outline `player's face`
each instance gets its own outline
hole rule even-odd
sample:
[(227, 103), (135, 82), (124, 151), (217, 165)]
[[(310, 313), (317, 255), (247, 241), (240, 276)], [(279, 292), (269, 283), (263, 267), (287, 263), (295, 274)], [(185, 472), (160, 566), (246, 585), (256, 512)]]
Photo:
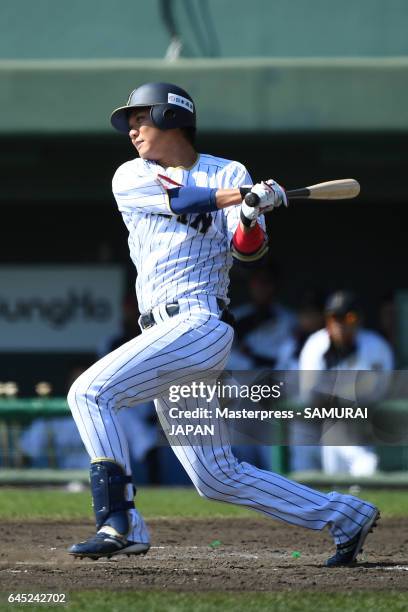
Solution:
[(141, 157), (145, 159), (156, 160), (160, 160), (165, 148), (167, 148), (167, 133), (154, 126), (150, 116), (150, 108), (140, 108), (130, 114), (129, 121), (129, 136), (133, 145), (136, 149)]
[(326, 316), (326, 328), (332, 341), (339, 346), (347, 345), (353, 342), (358, 326), (359, 322), (357, 314), (353, 312), (350, 312), (343, 316), (333, 315)]

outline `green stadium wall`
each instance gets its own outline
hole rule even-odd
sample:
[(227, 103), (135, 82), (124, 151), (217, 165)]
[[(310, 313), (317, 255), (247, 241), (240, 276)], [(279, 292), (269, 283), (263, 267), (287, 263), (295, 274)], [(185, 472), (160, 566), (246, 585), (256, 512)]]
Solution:
[[(214, 56), (221, 57), (315, 57), (358, 56), (369, 57), (406, 55), (408, 51), (407, 23), (408, 19), (408, 3), (404, 0), (255, 0), (249, 3), (245, 0), (173, 0), (170, 4), (173, 10), (175, 24), (183, 44), (182, 54), (186, 57)], [(0, 59), (163, 58), (171, 39), (161, 16), (159, 0), (47, 0), (2, 0), (0, 7)]]

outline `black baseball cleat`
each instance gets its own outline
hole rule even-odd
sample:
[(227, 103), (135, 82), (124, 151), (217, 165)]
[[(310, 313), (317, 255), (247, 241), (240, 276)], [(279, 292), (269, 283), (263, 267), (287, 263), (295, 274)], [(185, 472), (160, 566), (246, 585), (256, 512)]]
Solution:
[(68, 553), (76, 557), (82, 558), (85, 557), (93, 559), (97, 559), (101, 557), (105, 557), (110, 558), (115, 555), (127, 554), (127, 556), (134, 555), (146, 554), (151, 546), (148, 543), (134, 542), (108, 533), (100, 532), (95, 535), (82, 542), (75, 544), (68, 549)]
[(358, 554), (362, 551), (362, 547), (367, 536), (377, 526), (377, 522), (380, 518), (380, 513), (377, 509), (374, 514), (366, 523), (356, 535), (354, 538), (343, 544), (337, 546), (335, 555), (334, 555), (325, 562), (325, 567), (339, 567), (352, 566), (355, 562)]

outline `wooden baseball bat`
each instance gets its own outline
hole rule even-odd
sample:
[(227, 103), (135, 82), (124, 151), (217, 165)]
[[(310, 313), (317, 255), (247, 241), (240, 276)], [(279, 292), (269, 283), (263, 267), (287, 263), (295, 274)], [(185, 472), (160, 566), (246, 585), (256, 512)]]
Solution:
[[(354, 179), (341, 179), (320, 183), (302, 188), (286, 191), (287, 199), (327, 199), (331, 200), (348, 199), (356, 197), (360, 191), (360, 184)], [(245, 203), (249, 206), (256, 206), (259, 202), (258, 196), (254, 193), (249, 192), (245, 197)]]

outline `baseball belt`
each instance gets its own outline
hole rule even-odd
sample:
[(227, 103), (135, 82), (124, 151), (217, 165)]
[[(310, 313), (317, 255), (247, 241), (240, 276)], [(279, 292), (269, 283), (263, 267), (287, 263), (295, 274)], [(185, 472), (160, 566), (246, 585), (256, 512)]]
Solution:
[[(141, 315), (139, 322), (143, 330), (147, 329), (155, 325), (157, 322), (154, 318), (153, 312), (149, 311), (148, 313)], [(217, 304), (222, 312), (221, 320), (231, 324), (230, 321), (232, 316), (225, 303), (222, 299), (216, 297)], [(165, 306), (165, 309), (169, 317), (176, 316), (180, 311), (180, 307), (177, 301), (173, 303), (170, 303)]]

